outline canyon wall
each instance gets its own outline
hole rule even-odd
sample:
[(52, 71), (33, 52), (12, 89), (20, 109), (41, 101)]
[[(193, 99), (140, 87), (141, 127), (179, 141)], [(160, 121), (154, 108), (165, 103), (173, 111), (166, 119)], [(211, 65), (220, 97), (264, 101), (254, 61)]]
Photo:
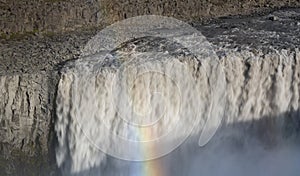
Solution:
[(298, 7), (300, 4), (300, 0), (284, 0), (280, 1), (276, 0), (242, 0), (207, 0), (203, 1), (195, 0), (166, 0), (158, 1), (136, 0), (54, 0), (2, 0), (0, 3), (0, 24), (1, 38), (19, 37), (25, 34), (29, 34), (42, 32), (47, 33), (76, 30), (83, 28), (103, 27), (116, 21), (135, 16), (151, 14), (170, 16), (183, 20), (198, 20), (224, 16), (256, 13), (283, 7)]

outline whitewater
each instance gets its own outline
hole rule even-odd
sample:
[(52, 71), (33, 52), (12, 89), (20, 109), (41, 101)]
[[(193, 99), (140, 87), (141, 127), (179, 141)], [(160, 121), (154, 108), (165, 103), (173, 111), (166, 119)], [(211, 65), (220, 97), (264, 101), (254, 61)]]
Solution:
[(271, 52), (263, 56), (256, 55), (248, 51), (239, 52), (226, 50), (226, 55), (221, 57), (215, 53), (216, 46), (211, 45), (201, 33), (187, 24), (169, 17), (146, 16), (132, 18), (115, 24), (103, 30), (88, 43), (80, 59), (68, 63), (61, 72), (56, 101), (57, 118), (55, 128), (58, 140), (56, 152), (57, 163), (63, 175), (146, 176), (196, 176), (200, 175), (219, 176), (223, 175), (296, 176), (300, 173), (299, 127), (300, 87), (300, 57), (297, 53), (285, 50)]

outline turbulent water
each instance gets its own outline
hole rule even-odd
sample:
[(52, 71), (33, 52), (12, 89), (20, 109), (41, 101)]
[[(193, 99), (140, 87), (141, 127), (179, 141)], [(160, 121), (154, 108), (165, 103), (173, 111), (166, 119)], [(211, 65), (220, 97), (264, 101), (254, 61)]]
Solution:
[(300, 59), (298, 51), (290, 51), (273, 52), (267, 55), (255, 55), (249, 52), (235, 52), (227, 51), (226, 55), (218, 58), (209, 52), (203, 57), (196, 56), (178, 43), (155, 37), (145, 37), (130, 41), (118, 47), (103, 58), (96, 54), (85, 57), (67, 66), (62, 73), (57, 96), (57, 115), (56, 130), (58, 138), (58, 146), (56, 155), (58, 165), (64, 175), (108, 175), (137, 176), (148, 175), (152, 176), (169, 175), (179, 176), (188, 175), (192, 176), (205, 175), (217, 176), (226, 175), (297, 176), (300, 172), (300, 146), (299, 142), (300, 118)]

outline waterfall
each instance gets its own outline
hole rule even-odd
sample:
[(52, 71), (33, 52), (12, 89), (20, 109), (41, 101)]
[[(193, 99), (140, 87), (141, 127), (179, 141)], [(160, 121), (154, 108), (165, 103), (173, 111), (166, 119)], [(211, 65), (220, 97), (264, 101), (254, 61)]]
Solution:
[[(163, 37), (150, 35), (145, 37), (141, 35), (133, 39), (118, 43), (117, 46), (109, 46), (109, 53), (101, 54), (104, 50), (98, 48), (96, 53), (92, 47), (100, 47), (93, 42), (88, 44), (86, 54), (80, 59), (66, 65), (62, 71), (57, 94), (57, 119), (55, 128), (58, 136), (58, 146), (56, 152), (57, 163), (64, 175), (110, 175), (135, 176), (146, 175), (154, 176), (167, 175), (216, 175), (297, 175), (300, 171), (299, 165), (300, 161), (299, 140), (299, 114), (300, 59), (298, 51), (286, 51), (274, 52), (263, 56), (246, 51), (240, 52), (226, 51), (226, 56), (217, 56), (206, 40), (201, 36), (189, 31), (189, 27), (176, 21), (172, 21), (172, 29), (165, 29), (160, 26), (160, 30), (152, 31), (157, 34), (168, 33), (175, 40), (170, 40)], [(117, 34), (105, 31), (94, 40), (100, 43)], [(139, 24), (149, 25), (147, 21), (138, 19)], [(180, 26), (184, 34), (176, 30)], [(124, 30), (118, 28), (125, 37)], [(163, 23), (170, 18), (164, 18)], [(99, 37), (105, 37), (102, 41)]]

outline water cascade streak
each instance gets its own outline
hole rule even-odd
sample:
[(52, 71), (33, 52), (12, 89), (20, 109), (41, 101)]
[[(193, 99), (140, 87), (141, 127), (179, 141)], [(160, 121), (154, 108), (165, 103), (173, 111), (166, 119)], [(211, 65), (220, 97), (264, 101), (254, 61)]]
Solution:
[[(156, 37), (137, 38), (119, 46), (108, 54), (104, 56), (91, 51), (87, 56), (67, 65), (62, 71), (57, 96), (57, 113), (56, 130), (58, 138), (58, 144), (56, 156), (58, 165), (64, 175), (145, 176), (186, 175), (194, 176), (203, 175), (219, 176), (224, 175), (295, 176), (299, 173), (300, 153), (299, 135), (300, 127), (300, 58), (299, 51), (273, 51), (268, 54), (254, 53), (247, 51), (239, 51), (225, 50), (226, 54), (217, 58), (203, 47), (204, 55), (187, 50), (184, 46)], [(216, 134), (210, 141), (211, 133), (219, 124), (219, 118), (224, 119)]]
[[(157, 58), (164, 58), (159, 60), (148, 53), (135, 53), (115, 55), (116, 58), (133, 57), (133, 63), (129, 63), (124, 70), (119, 64), (98, 61), (97, 56), (82, 60), (77, 69), (66, 69), (61, 78), (57, 100), (57, 109), (59, 120), (56, 126), (60, 136), (60, 149), (57, 154), (59, 164), (65, 173), (85, 175), (196, 175), (200, 172), (204, 175), (241, 174), (245, 168), (249, 168), (249, 174), (265, 175), (290, 173), (291, 176), (299, 172), (299, 147), (297, 143), (299, 126), (299, 104), (300, 68), (299, 55), (283, 51), (279, 54), (273, 53), (261, 58), (248, 52), (237, 53), (229, 52), (227, 56), (223, 58), (221, 64), (225, 69), (227, 85), (226, 92), (226, 109), (224, 123), (217, 134), (208, 145), (203, 148), (197, 146), (199, 136), (207, 117), (210, 101), (210, 82), (214, 76), (210, 75), (209, 67), (201, 66), (201, 61), (192, 56), (171, 56), (162, 54)], [(111, 149), (117, 153), (124, 153), (137, 160), (153, 156), (153, 153), (167, 152), (163, 149), (176, 144), (180, 138), (185, 137), (183, 133), (190, 130), (197, 121), (195, 128), (187, 140), (176, 148), (173, 152), (159, 159), (139, 162), (120, 160), (105, 154), (101, 150), (100, 145)], [(111, 136), (116, 134), (130, 140), (145, 141), (156, 139), (170, 132), (171, 134), (164, 143), (140, 143), (136, 145), (128, 145), (119, 141)], [(145, 124), (137, 127), (126, 123), (126, 119), (137, 124)], [(196, 109), (199, 116), (187, 115)], [(129, 95), (132, 102), (128, 103), (123, 95)], [(127, 83), (121, 90), (119, 83)], [(153, 126), (146, 126), (153, 122), (159, 121)], [(263, 167), (270, 167), (271, 171), (264, 170)], [(151, 70), (161, 71), (152, 74)], [(130, 105), (129, 109), (121, 106)], [(117, 85), (113, 79), (118, 78)], [(156, 96), (155, 92), (159, 91), (160, 95)], [(193, 80), (186, 79), (191, 75)], [(135, 63), (143, 63), (140, 67)], [(175, 127), (180, 122), (180, 128)], [(247, 60), (242, 58), (253, 57)], [(210, 171), (210, 167), (216, 168)], [(122, 93), (125, 89), (126, 94)]]

